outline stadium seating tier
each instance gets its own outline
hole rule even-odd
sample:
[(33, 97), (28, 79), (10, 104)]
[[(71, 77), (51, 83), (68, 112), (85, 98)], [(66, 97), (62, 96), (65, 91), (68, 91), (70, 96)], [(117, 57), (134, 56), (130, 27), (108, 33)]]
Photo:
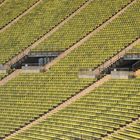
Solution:
[(73, 13), (87, 1), (85, 0), (70, 0), (72, 1), (58, 0), (53, 1), (49, 0), (43, 0), (43, 2), (38, 5), (25, 16), (23, 16), (20, 20), (5, 31), (0, 33), (0, 64), (4, 64), (5, 63), (16, 55), (23, 51), (23, 50), (27, 48), (43, 36), (47, 33), (58, 24)]
[[(51, 116), (37, 125), (35, 125), (26, 131), (12, 138), (18, 140), (26, 139), (27, 140), (36, 139), (45, 139), (52, 140), (56, 139), (71, 140), (80, 139), (80, 138), (85, 140), (100, 139), (106, 136), (106, 134), (112, 133), (113, 134), (115, 130), (126, 124), (131, 123), (134, 118), (137, 118), (140, 113), (140, 106), (139, 102), (140, 98), (140, 79), (126, 80), (111, 80), (94, 91), (88, 94), (66, 108)], [(128, 139), (132, 137), (135, 140), (140, 137), (138, 129), (136, 133), (131, 132), (127, 133), (127, 130), (120, 132), (120, 136), (124, 134), (124, 138)]]
[[(90, 4), (83, 10), (71, 20), (51, 36), (44, 41), (37, 47), (32, 51), (63, 51), (69, 48), (70, 47), (79, 40), (85, 36), (90, 32), (97, 28), (98, 26), (102, 24), (115, 14), (125, 6), (132, 1), (128, 0), (122, 2), (122, 0), (118, 0), (116, 1), (108, 0), (103, 2), (101, 1), (95, 0)], [(98, 13), (98, 14), (96, 13), (97, 11)]]
[(6, 0), (4, 4), (0, 7), (0, 29), (1, 29), (7, 25), (12, 21), (22, 14), (28, 9), (35, 4), (38, 0), (23, 0), (25, 1), (20, 0), (16, 1), (10, 0)]
[[(96, 81), (96, 79), (78, 79), (78, 73), (81, 69), (90, 68), (94, 69), (106, 61), (140, 37), (140, 13), (140, 1), (137, 2), (116, 19), (81, 46), (75, 50), (54, 66), (47, 72), (38, 74), (21, 74), (17, 77), (9, 82), (5, 85), (0, 87), (0, 108), (1, 112), (0, 117), (0, 139), (6, 135), (35, 119), (41, 115), (46, 113)], [(88, 139), (95, 138), (99, 139), (103, 137), (108, 133), (113, 133), (115, 129), (118, 129), (122, 126), (132, 122), (132, 118), (137, 118), (140, 113), (140, 108), (139, 103), (140, 97), (139, 93), (140, 89), (140, 79), (126, 80), (112, 80), (105, 84), (101, 87), (87, 95), (65, 109), (52, 116), (48, 119), (33, 127), (27, 131), (14, 137), (13, 140), (23, 140), (21, 139), (32, 140), (37, 139), (39, 140), (60, 138), (61, 139), (72, 139), (79, 138)], [(39, 37), (47, 32), (55, 25), (72, 12), (84, 2), (84, 0), (75, 0), (69, 1), (65, 0), (49, 0), (51, 1), (44, 0), (42, 4), (39, 5), (15, 24), (4, 32), (0, 34), (0, 63), (4, 63), (9, 60), (23, 49), (28, 47)], [(106, 18), (119, 10), (123, 6), (128, 4), (130, 0), (105, 1), (101, 8), (100, 2), (95, 0), (88, 6), (59, 30), (51, 37), (40, 45), (36, 51), (49, 51), (64, 50), (70, 47), (69, 46), (88, 32), (103, 22)], [(93, 11), (97, 8), (102, 17), (98, 18)], [(123, 135), (127, 131), (123, 131), (112, 139), (121, 135), (122, 139), (128, 137)], [(85, 25), (82, 15), (86, 17), (89, 24)], [(131, 136), (137, 137), (134, 133), (130, 133)], [(111, 8), (108, 6), (111, 1), (112, 3)], [(92, 9), (94, 4), (96, 8)], [(111, 9), (106, 11), (106, 9)]]

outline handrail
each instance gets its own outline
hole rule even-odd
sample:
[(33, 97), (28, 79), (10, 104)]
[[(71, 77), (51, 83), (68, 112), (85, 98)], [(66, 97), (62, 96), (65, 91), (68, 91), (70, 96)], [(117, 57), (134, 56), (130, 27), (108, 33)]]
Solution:
[(40, 56), (57, 56), (61, 54), (62, 53), (64, 52), (62, 51), (31, 51), (29, 54), (29, 56), (37, 56), (35, 55)]
[(137, 71), (140, 67), (140, 61), (137, 61), (136, 63), (132, 65), (132, 67), (133, 71)]
[(116, 71), (114, 70), (119, 71), (132, 71), (132, 68), (111, 68), (111, 71)]

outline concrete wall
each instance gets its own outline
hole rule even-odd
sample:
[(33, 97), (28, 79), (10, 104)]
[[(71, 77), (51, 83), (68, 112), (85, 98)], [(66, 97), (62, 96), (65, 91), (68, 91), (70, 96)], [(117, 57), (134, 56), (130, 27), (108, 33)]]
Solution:
[(87, 71), (86, 70), (84, 71), (80, 71), (78, 75), (79, 78), (96, 78), (98, 76), (94, 73), (95, 72), (91, 70)]
[(111, 71), (111, 75), (112, 79), (129, 79), (134, 78), (134, 72), (130, 71)]
[(0, 64), (0, 73), (6, 73), (7, 71), (4, 67), (4, 66)]
[(43, 67), (39, 66), (23, 66), (22, 69), (22, 73), (40, 73), (43, 69)]

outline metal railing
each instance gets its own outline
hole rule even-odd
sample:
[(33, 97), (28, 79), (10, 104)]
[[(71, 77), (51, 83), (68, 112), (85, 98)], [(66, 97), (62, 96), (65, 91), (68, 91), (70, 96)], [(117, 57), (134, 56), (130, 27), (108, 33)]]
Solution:
[(136, 62), (132, 67), (133, 71), (138, 71), (136, 70), (140, 69), (140, 61)]
[(111, 71), (132, 71), (132, 68), (111, 68)]
[(49, 51), (32, 51), (27, 55), (32, 56), (39, 56), (37, 55), (42, 56), (57, 56), (61, 54), (62, 53), (64, 52), (62, 51), (53, 51), (55, 52)]
[(39, 63), (30, 63), (26, 64), (28, 63), (24, 63), (21, 65), (25, 67), (34, 66), (40, 66)]

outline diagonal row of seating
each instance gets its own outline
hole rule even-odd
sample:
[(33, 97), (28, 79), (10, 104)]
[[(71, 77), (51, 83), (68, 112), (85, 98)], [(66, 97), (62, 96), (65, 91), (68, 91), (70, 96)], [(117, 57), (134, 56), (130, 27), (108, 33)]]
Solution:
[[(123, 15), (119, 17), (115, 20), (112, 23), (92, 37), (84, 44), (75, 50), (64, 59), (60, 62), (54, 67), (53, 67), (49, 70), (55, 71), (56, 75), (58, 71), (63, 71), (61, 72), (66, 73), (72, 70), (75, 75), (76, 76), (79, 70), (85, 68), (85, 69), (92, 68), (94, 69), (108, 60), (113, 56), (128, 46), (140, 37), (140, 29), (138, 28), (140, 25), (139, 21), (136, 19), (140, 19), (140, 14), (135, 11), (139, 11), (140, 2), (137, 2), (137, 3), (128, 9)], [(134, 16), (133, 17), (133, 23), (131, 19), (132, 15), (136, 15)]]
[(42, 115), (55, 107), (75, 94), (75, 92), (78, 92), (89, 83), (90, 83), (96, 80), (90, 79), (80, 80), (77, 78), (73, 76), (67, 76), (67, 78), (60, 76), (62, 75), (52, 76), (48, 76), (48, 75), (44, 73), (39, 73), (41, 74), (22, 74), (11, 81), (6, 85), (2, 87), (0, 87), (0, 111), (1, 109), (0, 118), (0, 138), (4, 137), (3, 136), (28, 123), (32, 120), (36, 119), (40, 115)]
[(38, 5), (31, 11), (25, 16), (20, 19), (20, 20), (5, 31), (1, 33), (0, 34), (0, 63), (3, 64), (5, 63), (13, 57), (27, 48), (42, 37), (52, 29), (54, 28), (60, 23), (76, 11), (88, 1), (90, 0), (72, 0), (68, 1), (62, 0), (54, 0), (56, 1), (48, 0), (43, 0), (43, 2)]
[(113, 139), (117, 140), (121, 140), (119, 139), (124, 140), (128, 139), (131, 140), (139, 140), (140, 138), (140, 121), (135, 122), (137, 123), (132, 123), (131, 125), (126, 127), (122, 130), (117, 133), (112, 135), (108, 140), (115, 140)]
[[(140, 116), (140, 106), (139, 102), (140, 98), (140, 78), (131, 80), (111, 80), (106, 83), (94, 91), (83, 97), (75, 102), (64, 109), (44, 120), (37, 125), (34, 125), (30, 128), (14, 137), (13, 136), (13, 140), (23, 140), (21, 139), (32, 140), (34, 139), (39, 140), (45, 140), (43, 139), (52, 140), (56, 139), (71, 140), (80, 139), (89, 140), (98, 139), (98, 140), (103, 138), (108, 134), (114, 133), (114, 131), (127, 124), (131, 123), (132, 121)], [(134, 140), (139, 139), (140, 135), (132, 132), (134, 136)], [(125, 135), (131, 136), (131, 134), (124, 132), (124, 136)], [(138, 134), (140, 132), (137, 130)]]
[(118, 0), (116, 1), (108, 0), (103, 2), (101, 1), (95, 0), (90, 4), (83, 10), (71, 20), (56, 32), (51, 36), (44, 41), (36, 48), (32, 51), (56, 51), (60, 50), (63, 51), (71, 47), (72, 45), (80, 40), (89, 33), (96, 29), (99, 26), (105, 22), (114, 15), (121, 9), (123, 8), (131, 2), (131, 0), (127, 0), (122, 2), (122, 0)]
[(24, 1), (20, 0), (16, 1), (6, 0), (4, 4), (1, 6), (0, 11), (0, 29), (1, 29), (10, 23), (15, 19), (25, 12), (25, 11), (31, 7), (36, 3), (39, 1), (37, 0), (29, 0), (31, 1), (25, 0)]
[[(0, 106), (1, 110), (0, 119), (1, 119), (0, 124), (0, 137), (3, 137), (14, 131), (20, 128), (34, 120), (41, 114), (41, 115), (47, 112), (63, 102), (63, 101), (68, 99), (72, 96), (92, 83), (95, 82), (95, 79), (78, 79), (78, 73), (81, 68), (94, 68), (102, 62), (109, 58), (130, 43), (137, 37), (140, 35), (140, 32), (138, 28), (139, 24), (138, 20), (140, 16), (136, 11), (138, 11), (140, 6), (140, 2), (138, 2), (131, 7), (122, 15), (100, 32), (90, 40), (82, 46), (74, 51), (61, 61), (50, 69), (47, 73), (35, 74), (23, 74), (17, 77), (4, 86), (0, 87), (0, 95), (1, 99)], [(129, 19), (135, 14), (133, 22)], [(137, 87), (132, 91), (136, 90), (137, 92)]]

